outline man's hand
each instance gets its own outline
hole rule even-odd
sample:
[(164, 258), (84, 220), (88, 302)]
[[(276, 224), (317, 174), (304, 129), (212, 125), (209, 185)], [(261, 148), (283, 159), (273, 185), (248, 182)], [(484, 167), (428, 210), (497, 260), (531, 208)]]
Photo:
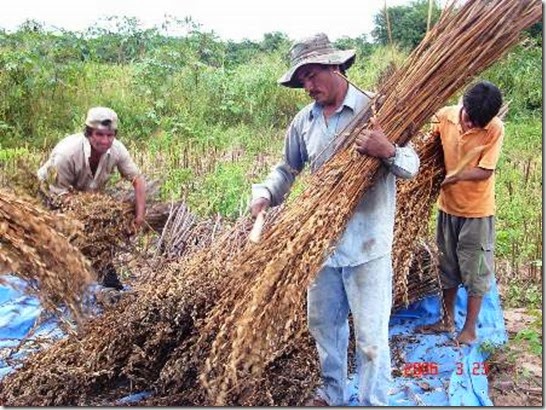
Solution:
[(270, 205), (270, 200), (266, 198), (261, 197), (256, 199), (251, 203), (250, 208), (251, 213), (253, 218), (256, 218), (259, 213), (263, 210), (266, 210)]
[(370, 121), (373, 126), (373, 130), (365, 130), (357, 136), (355, 143), (356, 150), (361, 154), (383, 159), (392, 158), (396, 153), (394, 144), (388, 140), (378, 122), (373, 117)]
[(132, 227), (133, 233), (134, 234), (138, 233), (142, 226), (144, 222), (144, 218), (142, 217), (135, 217), (132, 223)]

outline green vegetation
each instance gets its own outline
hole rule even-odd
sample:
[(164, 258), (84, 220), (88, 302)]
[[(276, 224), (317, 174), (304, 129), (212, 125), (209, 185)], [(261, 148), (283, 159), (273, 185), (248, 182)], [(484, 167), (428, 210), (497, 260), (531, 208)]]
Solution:
[(542, 352), (542, 340), (541, 333), (533, 329), (524, 329), (516, 334), (515, 340), (520, 342), (525, 340), (529, 345), (530, 350), (533, 354), (541, 356)]
[[(388, 10), (375, 15), (374, 20), (375, 26), (372, 35), (379, 44), (385, 45), (393, 43), (405, 49), (413, 49), (420, 43), (427, 30), (429, 10), (429, 0), (417, 0), (408, 5), (404, 5), (389, 7)], [(432, 26), (439, 18), (441, 10), (436, 1), (432, 1), (430, 25)]]
[[(223, 42), (213, 33), (202, 31), (192, 19), (179, 20), (169, 17), (160, 28), (143, 30), (135, 19), (111, 17), (83, 33), (51, 31), (30, 20), (13, 33), (0, 30), (0, 185), (14, 183), (16, 171), (23, 161), (31, 174), (59, 139), (81, 129), (87, 108), (96, 105), (110, 106), (119, 113), (121, 125), (119, 137), (129, 148), (138, 164), (151, 179), (162, 179), (161, 194), (164, 199), (185, 198), (193, 209), (202, 215), (220, 214), (233, 219), (245, 212), (251, 184), (260, 180), (279, 158), (285, 129), (294, 114), (310, 101), (304, 92), (279, 87), (276, 81), (287, 67), (287, 53), (291, 39), (282, 33), (267, 33), (261, 41)], [(542, 25), (532, 27), (525, 42), (484, 73), (483, 77), (498, 84), (511, 104), (506, 120), (506, 137), (497, 175), (497, 238), (498, 278), (523, 278), (523, 282), (514, 281), (513, 300), (522, 303), (542, 304), (529, 291), (528, 283), (541, 284), (542, 252), (542, 59)], [(390, 62), (400, 63), (425, 33), (429, 2), (419, 1), (412, 5), (389, 8), (394, 46), (387, 46), (384, 15), (376, 16), (375, 42), (368, 42), (365, 36), (337, 39), (337, 47), (357, 49), (358, 59), (347, 75), (356, 84), (371, 91)], [(438, 10), (435, 6), (432, 20), (437, 19)]]

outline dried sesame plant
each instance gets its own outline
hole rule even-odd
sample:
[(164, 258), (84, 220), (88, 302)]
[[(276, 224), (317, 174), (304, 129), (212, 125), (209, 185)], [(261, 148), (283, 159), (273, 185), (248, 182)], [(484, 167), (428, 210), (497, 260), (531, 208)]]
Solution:
[(100, 283), (107, 267), (112, 261), (116, 253), (130, 244), (129, 228), (133, 217), (133, 205), (128, 203), (119, 201), (105, 194), (88, 192), (76, 192), (68, 196), (50, 199), (57, 203), (58, 210), (69, 217), (82, 222), (84, 235), (72, 242), (90, 262)]
[(55, 215), (41, 208), (31, 201), (2, 189), (0, 193), (0, 265), (3, 274), (9, 272), (26, 280), (28, 284), (26, 291), (36, 294), (44, 308), (61, 315), (60, 304), (66, 305), (77, 322), (81, 322), (82, 316), (81, 302), (84, 291), (93, 278), (88, 261), (71, 242), (82, 238), (82, 225), (70, 218)]
[[(74, 192), (68, 195), (58, 197), (42, 191), (42, 196), (49, 207), (55, 211), (81, 223), (83, 234), (71, 241), (90, 262), (99, 283), (114, 259), (124, 250), (134, 250), (135, 248), (132, 243), (133, 233), (131, 229), (134, 216), (134, 201), (131, 195), (121, 191), (110, 194), (95, 192)], [(152, 185), (147, 185), (147, 198), (150, 198), (146, 215), (146, 224), (144, 228), (159, 232), (171, 230), (163, 230), (164, 225), (168, 222), (169, 212), (168, 204), (159, 203), (154, 201), (154, 194)], [(168, 238), (170, 247), (181, 246), (170, 237), (180, 232), (172, 232)], [(179, 209), (184, 203), (179, 203), (172, 209)]]
[(393, 246), (393, 308), (407, 307), (411, 303), (432, 294), (440, 294), (439, 272), (437, 266), (437, 250), (435, 244), (429, 237), (429, 221), (440, 190), (440, 185), (445, 176), (445, 169), (443, 163), (443, 155), (440, 138), (436, 138), (430, 134), (421, 133), (412, 139), (412, 143), (420, 159), (420, 170), (417, 176), (410, 180), (401, 180), (397, 182), (397, 206), (395, 220)]
[[(265, 234), (263, 240), (251, 254), (241, 254), (241, 260), (233, 274), (233, 284), (225, 289), (220, 299), (198, 330), (204, 335), (216, 334), (201, 377), (211, 400), (218, 405), (226, 404), (244, 390), (247, 381), (262, 374), (270, 357), (294, 336), (294, 324), (303, 312), (298, 310), (307, 287), (343, 230), (360, 198), (373, 183), (381, 162), (375, 158), (360, 156), (352, 147), (353, 141), (362, 130), (370, 127), (368, 119), (373, 110), (369, 110), (347, 137), (341, 148), (313, 177), (298, 203), (286, 208), (273, 228)], [(375, 114), (387, 136), (398, 144), (404, 145), (448, 99), (476, 75), (488, 67), (519, 41), (519, 32), (542, 18), (541, 4), (535, 0), (506, 0), (492, 1), (470, 0), (457, 11), (453, 4), (445, 9), (438, 23), (411, 54), (404, 66), (390, 77), (378, 93), (383, 102)]]

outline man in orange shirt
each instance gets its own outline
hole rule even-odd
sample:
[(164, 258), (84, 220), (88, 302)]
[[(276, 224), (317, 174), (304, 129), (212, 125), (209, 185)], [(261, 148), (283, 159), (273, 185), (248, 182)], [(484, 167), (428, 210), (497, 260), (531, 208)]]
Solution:
[(454, 312), (456, 297), (459, 285), (463, 284), (468, 293), (467, 314), (465, 324), (457, 339), (461, 343), (472, 343), (477, 339), (476, 324), (482, 301), (483, 295), (489, 290), (494, 279), (493, 269), (495, 199), (494, 192), (495, 177), (494, 173), (500, 154), (504, 133), (503, 123), (497, 116), (502, 104), (502, 96), (500, 90), (494, 85), (485, 81), (481, 81), (467, 89), (464, 94), (462, 105), (444, 107), (436, 114), (438, 121), (433, 130), (441, 139), (447, 176), (442, 183), (438, 202), (439, 208), (437, 227), (437, 241), (440, 252), (440, 267), (445, 313), (438, 323), (421, 328), (424, 332), (437, 331), (454, 331)]

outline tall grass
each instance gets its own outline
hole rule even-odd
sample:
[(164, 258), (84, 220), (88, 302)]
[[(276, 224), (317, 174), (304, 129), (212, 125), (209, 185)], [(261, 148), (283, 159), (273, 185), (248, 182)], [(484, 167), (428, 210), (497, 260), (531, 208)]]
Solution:
[(508, 281), (517, 277), (530, 280), (536, 283), (541, 282), (542, 270), (542, 139), (542, 119), (530, 117), (525, 118), (519, 117), (506, 123), (504, 146), (497, 172), (496, 191), (497, 215), (496, 243), (498, 256), (508, 262), (508, 267), (501, 270), (500, 275), (504, 276), (503, 280)]

